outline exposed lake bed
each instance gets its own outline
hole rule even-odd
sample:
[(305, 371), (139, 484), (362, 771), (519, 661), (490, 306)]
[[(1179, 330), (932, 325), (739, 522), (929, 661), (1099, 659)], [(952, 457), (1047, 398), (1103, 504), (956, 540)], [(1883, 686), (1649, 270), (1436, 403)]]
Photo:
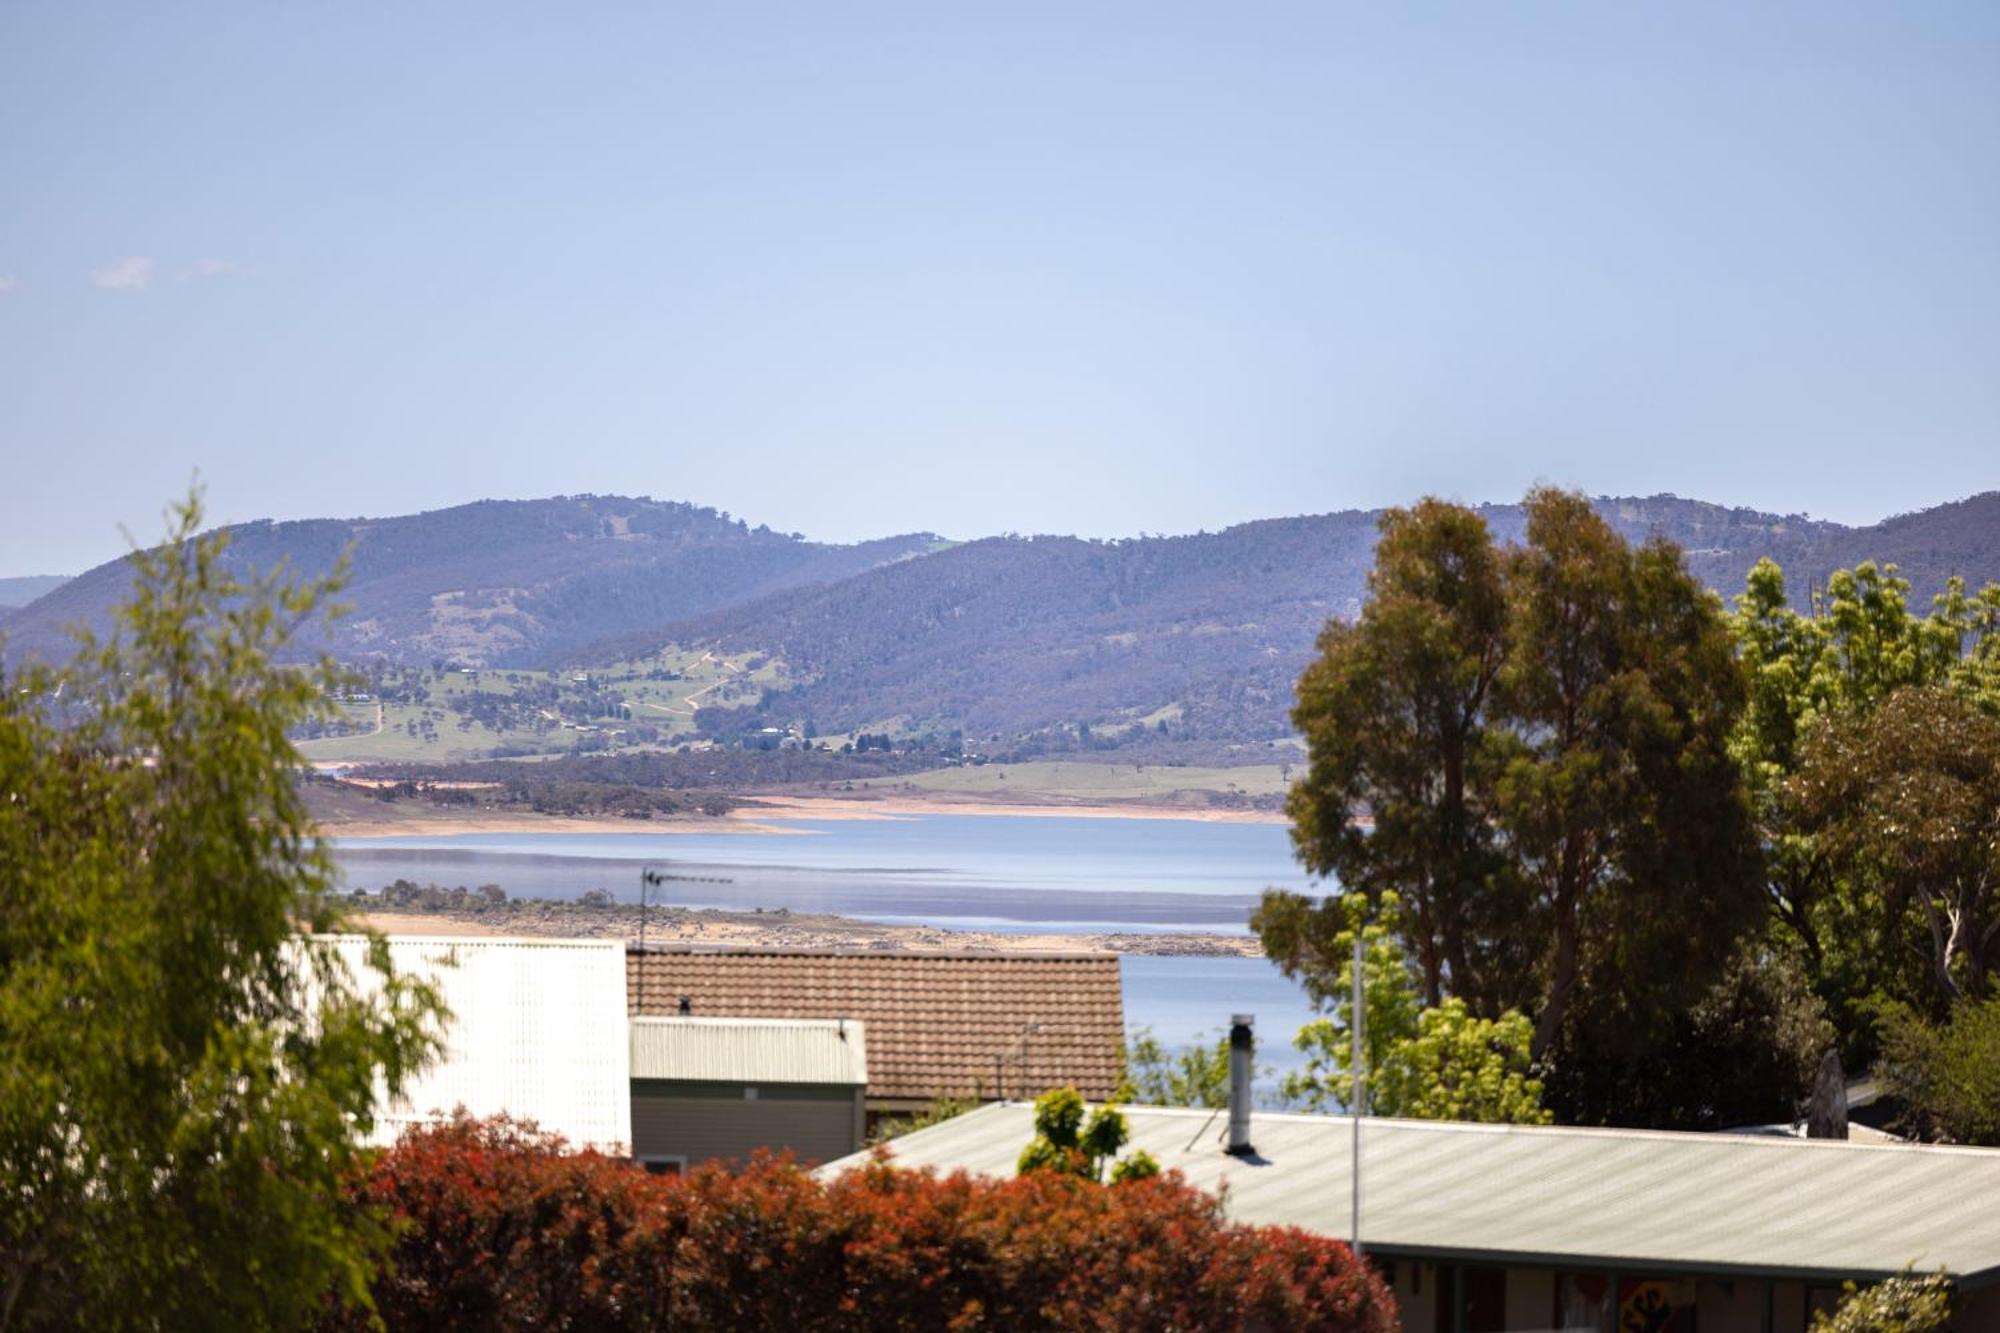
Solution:
[(641, 872), (648, 867), (672, 877), (650, 889), (649, 939), (697, 947), (851, 947), (992, 951), (1104, 950), (1123, 954), (1127, 1028), (1149, 1028), (1169, 1047), (1220, 1034), (1234, 1012), (1256, 1013), (1261, 1057), (1281, 1069), (1292, 1066), (1291, 1035), (1311, 1014), (1302, 990), (1259, 956), (1247, 920), (1265, 887), (1315, 891), (1292, 857), (1286, 828), (1261, 821), (907, 813), (891, 819), (789, 819), (772, 832), (536, 832), (337, 839), (334, 856), (346, 886), (374, 891), (397, 880), (448, 887), (498, 885), (510, 900), (506, 907), (400, 916), (388, 924), (405, 931), (451, 918), (467, 929), (635, 937)]

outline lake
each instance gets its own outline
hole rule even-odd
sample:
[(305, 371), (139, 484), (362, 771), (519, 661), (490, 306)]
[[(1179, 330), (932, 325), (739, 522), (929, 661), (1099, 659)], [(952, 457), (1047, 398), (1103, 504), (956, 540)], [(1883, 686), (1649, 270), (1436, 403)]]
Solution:
[[(514, 897), (573, 898), (600, 888), (623, 901), (637, 901), (640, 868), (651, 865), (687, 878), (654, 890), (653, 900), (681, 906), (826, 912), (880, 921), (999, 931), (1247, 931), (1247, 916), (1266, 886), (1315, 891), (1291, 856), (1288, 829), (1281, 825), (1181, 820), (980, 815), (922, 815), (882, 819), (774, 821), (780, 832), (554, 834), (549, 833), (346, 839), (336, 843), (336, 861), (347, 886), (373, 889), (399, 878), (447, 886), (498, 884)], [(1221, 1034), (1235, 1011), (1256, 1014), (1261, 1062), (1283, 1071), (1298, 1065), (1290, 1036), (1310, 1015), (1301, 990), (1262, 959), (1127, 956), (1122, 965), (1128, 1028), (1149, 1027), (1170, 1047)]]

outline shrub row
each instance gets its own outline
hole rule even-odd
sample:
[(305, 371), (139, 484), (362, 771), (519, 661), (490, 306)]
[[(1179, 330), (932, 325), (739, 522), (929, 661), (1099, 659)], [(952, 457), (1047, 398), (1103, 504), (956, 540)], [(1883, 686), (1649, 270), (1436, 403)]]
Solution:
[[(738, 1172), (704, 1166), (683, 1179), (651, 1175), (620, 1159), (565, 1151), (561, 1142), (507, 1121), (461, 1122), (408, 1134), (353, 1187), (357, 1200), (389, 1210), (400, 1227), (391, 1262), (372, 1290), (389, 1329), (1160, 1329), (1312, 1329), (1351, 1333), (1394, 1333), (1394, 1305), (1376, 1276), (1341, 1244), (1292, 1229), (1231, 1225), (1215, 1200), (1172, 1177), (1107, 1186), (1049, 1172), (1003, 1182), (898, 1169), (884, 1161), (825, 1184), (784, 1159), (761, 1158)], [(328, 1329), (365, 1328), (364, 1315), (330, 1313)]]

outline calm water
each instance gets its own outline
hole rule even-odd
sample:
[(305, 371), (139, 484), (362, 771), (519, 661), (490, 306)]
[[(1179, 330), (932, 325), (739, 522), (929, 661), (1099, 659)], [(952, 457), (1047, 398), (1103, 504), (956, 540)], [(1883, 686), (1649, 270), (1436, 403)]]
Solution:
[(527, 834), (342, 840), (337, 856), (349, 886), (375, 888), (399, 878), (452, 886), (497, 883), (515, 897), (573, 898), (597, 889), (636, 902), (640, 868), (650, 863), (689, 878), (666, 885), (667, 900), (685, 906), (832, 912), (872, 919), (966, 928), (1243, 931), (1258, 894), (1268, 886), (1307, 888), (1283, 826), (1160, 820), (985, 816), (920, 816), (884, 820), (786, 821), (780, 833), (676, 834)]
[(1280, 1077), (1303, 1067), (1304, 1058), (1291, 1043), (1301, 1025), (1315, 1017), (1300, 987), (1284, 978), (1268, 961), (1258, 958), (1206, 958), (1125, 956), (1121, 964), (1128, 1031), (1148, 1026), (1162, 1043), (1172, 1048), (1214, 1041), (1226, 1033), (1232, 1013), (1248, 1013), (1254, 1017), (1260, 1094), (1272, 1093)]
[[(597, 888), (636, 902), (640, 867), (650, 864), (687, 877), (655, 890), (653, 900), (697, 907), (831, 912), (875, 920), (994, 930), (1246, 931), (1248, 914), (1264, 887), (1313, 888), (1294, 861), (1283, 825), (980, 815), (845, 821), (787, 821), (780, 833), (680, 834), (525, 834), (340, 840), (335, 855), (349, 887), (376, 888), (399, 878), (448, 886), (497, 883), (515, 897), (573, 898)], [(1255, 1014), (1261, 1061), (1283, 1072), (1299, 1063), (1290, 1037), (1310, 1015), (1301, 991), (1262, 959), (1126, 957), (1122, 962), (1128, 1028), (1149, 1027), (1169, 1047), (1216, 1037), (1235, 1012)]]

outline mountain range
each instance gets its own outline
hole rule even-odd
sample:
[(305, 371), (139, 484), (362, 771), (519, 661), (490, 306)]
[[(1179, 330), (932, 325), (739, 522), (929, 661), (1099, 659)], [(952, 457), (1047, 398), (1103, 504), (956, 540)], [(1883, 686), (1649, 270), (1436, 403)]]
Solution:
[[(923, 532), (846, 546), (816, 543), (689, 505), (621, 497), (577, 496), (520, 502), (488, 501), (401, 518), (244, 524), (232, 530), (231, 560), (319, 573), (351, 546), (351, 578), (343, 599), (355, 608), (326, 645), (343, 658), (498, 666), (584, 666), (643, 657), (668, 645), (780, 659), (793, 686), (741, 711), (741, 725), (808, 721), (821, 730), (956, 731), (1024, 753), (1149, 742), (1258, 743), (1284, 736), (1293, 683), (1327, 617), (1354, 615), (1362, 600), (1380, 511), (1350, 511), (1252, 522), (1214, 533), (1101, 541), (1056, 536), (996, 537), (956, 544)], [(1682, 545), (1696, 574), (1727, 596), (1739, 592), (1751, 564), (1767, 554), (1786, 567), (1795, 596), (1836, 569), (1868, 559), (1900, 565), (1919, 607), (1954, 574), (1977, 586), (2000, 578), (2000, 492), (1992, 492), (1861, 527), (1668, 496), (1601, 498), (1597, 508), (1630, 539), (1662, 535)], [(65, 622), (100, 622), (126, 588), (127, 566), (115, 561), (66, 583), (0, 622), (10, 653), (60, 654)], [(1481, 510), (1500, 541), (1517, 540), (1524, 522), (1518, 505), (1486, 505)], [(720, 710), (705, 710), (704, 729), (726, 733), (737, 723)]]
[[(322, 577), (348, 552), (348, 581), (339, 598), (350, 610), (321, 645), (349, 661), (375, 656), (406, 663), (514, 664), (564, 653), (637, 626), (663, 624), (802, 584), (823, 584), (946, 544), (931, 534), (915, 534), (850, 545), (822, 544), (748, 523), (712, 509), (642, 498), (581, 495), (526, 501), (485, 501), (395, 518), (251, 522), (231, 527), (226, 562), (239, 570), (272, 568), (283, 562), (303, 576)], [(9, 653), (59, 658), (67, 651), (71, 623), (102, 628), (129, 585), (129, 565), (118, 559), (69, 580), (1, 621)]]

